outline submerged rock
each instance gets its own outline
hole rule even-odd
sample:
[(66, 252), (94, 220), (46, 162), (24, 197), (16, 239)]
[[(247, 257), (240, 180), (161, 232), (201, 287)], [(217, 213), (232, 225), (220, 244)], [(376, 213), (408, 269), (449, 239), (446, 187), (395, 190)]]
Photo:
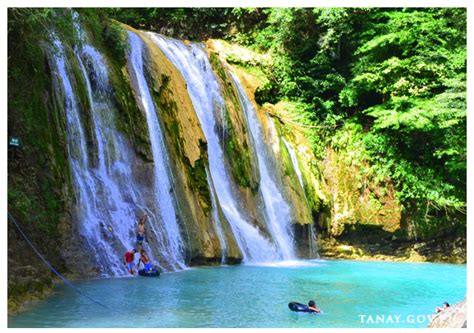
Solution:
[(442, 311), (435, 316), (431, 322), (427, 327), (430, 328), (467, 328), (467, 312), (466, 297), (464, 300)]

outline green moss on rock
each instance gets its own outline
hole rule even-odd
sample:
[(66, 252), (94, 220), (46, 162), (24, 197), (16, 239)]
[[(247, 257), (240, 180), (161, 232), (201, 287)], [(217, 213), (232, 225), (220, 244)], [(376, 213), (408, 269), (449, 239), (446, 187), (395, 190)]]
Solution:
[[(240, 104), (233, 87), (232, 82), (223, 64), (218, 55), (214, 52), (210, 52), (209, 57), (212, 68), (217, 73), (221, 83), (221, 87), (226, 103), (225, 105), (224, 116), (221, 120), (224, 133), (224, 152), (230, 165), (230, 170), (233, 177), (240, 186), (255, 189), (259, 187), (251, 163), (251, 150), (248, 144), (248, 137), (245, 123), (236, 117), (243, 114), (240, 109)], [(230, 114), (231, 108), (234, 112)]]
[(230, 165), (231, 173), (239, 185), (243, 187), (251, 187), (252, 183), (251, 178), (252, 167), (250, 163), (251, 158), (250, 149), (245, 142), (241, 146), (237, 140), (234, 129), (232, 123), (228, 118), (228, 113), (226, 112), (226, 133), (224, 142), (225, 152), (227, 156)]
[(212, 67), (224, 83), (225, 82), (227, 81), (227, 79), (226, 73), (222, 65), (221, 61), (218, 56), (215, 52), (211, 52), (209, 55), (209, 59)]
[(212, 206), (210, 190), (208, 186), (206, 171), (206, 166), (208, 162), (207, 149), (207, 143), (199, 140), (200, 158), (195, 161), (193, 166), (190, 161), (184, 150), (183, 144), (184, 136), (179, 123), (176, 119), (177, 107), (176, 102), (166, 97), (169, 92), (169, 82), (170, 78), (166, 75), (162, 74), (161, 79), (161, 84), (158, 89), (153, 89), (153, 97), (158, 106), (159, 112), (166, 116), (167, 120), (162, 120), (167, 136), (172, 144), (171, 146), (174, 150), (175, 155), (179, 158), (186, 169), (187, 180), (188, 186), (198, 193), (204, 213), (208, 215)]
[[(9, 33), (9, 52), (15, 55), (8, 58), (8, 135), (21, 138), (21, 147), (8, 150), (8, 210), (41, 253), (50, 260), (51, 264), (61, 272), (67, 272), (67, 267), (61, 256), (61, 236), (58, 229), (59, 221), (68, 213), (73, 196), (67, 146), (66, 121), (63, 99), (56, 99), (46, 49), (52, 49), (45, 41), (48, 37), (46, 33), (42, 34), (36, 31), (35, 40), (31, 40), (29, 36), (16, 33), (21, 30), (13, 29)], [(42, 262), (35, 260), (35, 254), (28, 250), (28, 245), (19, 235), (17, 230), (9, 222), (8, 235), (8, 255), (9, 265), (8, 276), (9, 310), (14, 310), (27, 299), (35, 298), (51, 287), (51, 275)], [(24, 276), (23, 280), (16, 279), (15, 268), (32, 266), (31, 270), (38, 271), (43, 278)], [(20, 29), (29, 29), (23, 25)]]

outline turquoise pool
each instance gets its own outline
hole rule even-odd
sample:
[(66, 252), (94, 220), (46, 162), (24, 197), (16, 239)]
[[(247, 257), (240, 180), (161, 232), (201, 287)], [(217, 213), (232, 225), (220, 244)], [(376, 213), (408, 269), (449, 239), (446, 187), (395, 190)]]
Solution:
[[(194, 268), (179, 272), (162, 274), (160, 278), (126, 278), (102, 279), (73, 282), (83, 291), (113, 310), (106, 309), (92, 302), (64, 284), (59, 284), (55, 289), (54, 294), (45, 301), (29, 306), (24, 312), (8, 317), (8, 327), (192, 327), (351, 327), (425, 327), (436, 306), (445, 301), (454, 303), (464, 298), (466, 291), (466, 266), (446, 264), (312, 260), (255, 266), (246, 265)], [(291, 312), (287, 305), (290, 300), (305, 303), (312, 298), (324, 312), (320, 315)]]

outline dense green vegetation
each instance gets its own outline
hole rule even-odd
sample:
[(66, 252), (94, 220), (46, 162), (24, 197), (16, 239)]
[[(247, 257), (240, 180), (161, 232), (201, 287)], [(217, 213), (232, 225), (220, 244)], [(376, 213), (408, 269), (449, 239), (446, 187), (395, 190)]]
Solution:
[(179, 37), (199, 39), (209, 37), (223, 38), (271, 55), (271, 62), (261, 66), (269, 81), (256, 92), (259, 103), (283, 101), (291, 102), (291, 110), (304, 124), (313, 126), (308, 132), (317, 156), (324, 157), (325, 147), (330, 146), (344, 154), (350, 154), (353, 163), (360, 165), (364, 172), (380, 183), (389, 179), (394, 183), (398, 198), (405, 208), (404, 216), (415, 221), (421, 233), (430, 234), (458, 226), (462, 230), (465, 224), (466, 192), (466, 10), (462, 8), (412, 8), (406, 9), (344, 8), (228, 8), (205, 10), (200, 8), (156, 9), (109, 9), (108, 14), (118, 20), (142, 28), (171, 33)]
[(301, 102), (305, 111), (312, 110), (313, 124), (323, 125), (327, 129), (342, 123), (342, 129), (324, 131), (325, 141), (337, 149), (348, 148), (360, 152), (356, 159), (368, 161), (371, 166), (369, 172), (381, 181), (388, 178), (395, 182), (398, 197), (421, 230), (428, 233), (433, 230), (439, 231), (447, 221), (465, 220), (466, 165), (466, 12), (462, 9), (312, 9), (276, 9), (269, 12), (266, 26), (256, 35), (254, 44), (258, 48), (272, 53), (274, 62), (270, 69), (278, 97)]

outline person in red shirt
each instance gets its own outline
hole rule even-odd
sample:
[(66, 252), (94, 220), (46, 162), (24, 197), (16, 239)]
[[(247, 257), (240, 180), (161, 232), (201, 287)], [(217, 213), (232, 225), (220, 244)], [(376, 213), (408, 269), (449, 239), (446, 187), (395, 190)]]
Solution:
[(130, 274), (134, 275), (135, 273), (134, 266), (135, 268), (134, 257), (135, 253), (137, 252), (135, 248), (130, 251), (126, 252), (124, 255), (124, 264), (126, 265), (127, 269)]

